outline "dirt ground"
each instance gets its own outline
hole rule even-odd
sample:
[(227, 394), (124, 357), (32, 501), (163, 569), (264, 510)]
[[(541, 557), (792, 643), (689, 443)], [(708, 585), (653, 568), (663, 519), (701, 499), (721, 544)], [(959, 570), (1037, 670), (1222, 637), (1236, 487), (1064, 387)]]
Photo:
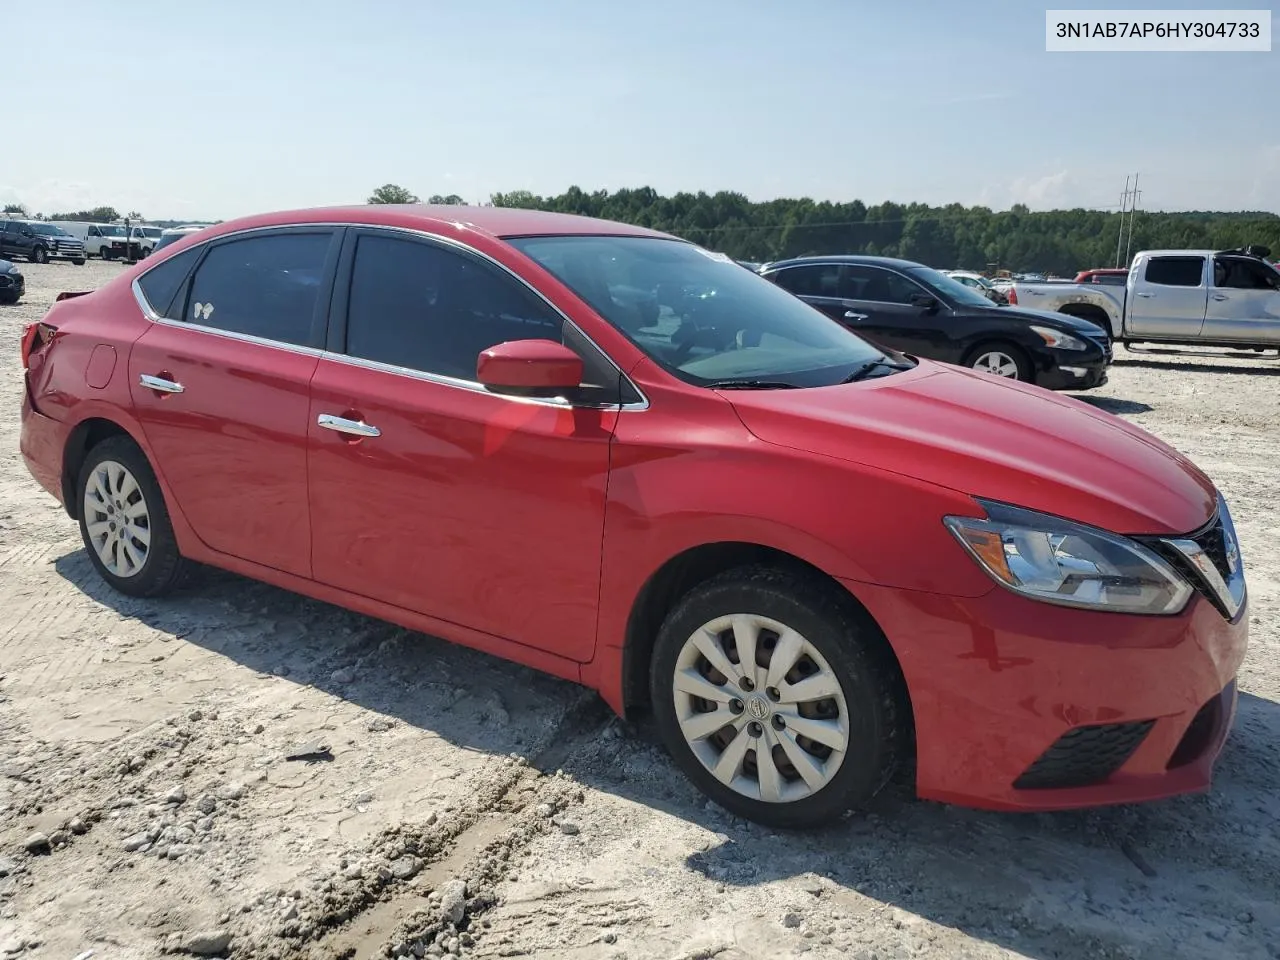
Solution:
[(42, 316), (58, 291), (102, 283), (122, 268), (92, 260), (87, 267), (23, 265), (30, 291), (19, 307), (0, 307), (0, 957), (145, 958), (177, 953), (263, 958), (438, 956), (653, 960), (813, 958), (1280, 958), (1280, 528), (1280, 362), (1119, 353), (1110, 383), (1087, 399), (1150, 430), (1191, 456), (1223, 487), (1235, 510), (1251, 589), (1251, 641), (1237, 723), (1210, 794), (1140, 807), (1057, 815), (993, 815), (884, 795), (874, 812), (814, 835), (777, 835), (706, 805), (668, 761), (650, 731), (621, 725), (594, 697), (567, 683), (241, 578), (212, 572), (177, 598), (143, 603), (110, 593), (90, 569), (75, 526), (28, 475), (18, 453), (21, 325)]

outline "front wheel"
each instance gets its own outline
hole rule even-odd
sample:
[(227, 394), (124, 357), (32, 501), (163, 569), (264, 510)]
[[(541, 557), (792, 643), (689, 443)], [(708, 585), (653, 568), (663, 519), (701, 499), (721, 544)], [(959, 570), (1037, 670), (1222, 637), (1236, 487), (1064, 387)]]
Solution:
[(830, 822), (870, 800), (887, 783), (896, 768), (905, 741), (903, 692), (882, 636), (873, 621), (833, 588), (806, 575), (767, 567), (746, 567), (717, 576), (690, 592), (669, 615), (660, 630), (651, 667), (650, 688), (659, 731), (675, 761), (707, 796), (733, 813), (776, 828), (808, 828)]
[(982, 372), (1006, 378), (1029, 382), (1033, 381), (1033, 370), (1026, 353), (1013, 344), (993, 342), (981, 344), (972, 349), (966, 357), (963, 365)]
[(188, 568), (179, 551), (160, 488), (143, 452), (128, 437), (118, 436), (108, 438), (90, 450), (78, 476), (81, 536), (93, 565), (106, 582), (118, 591), (132, 596), (151, 597), (169, 593), (181, 582)]
[(44, 264), (48, 262), (48, 253), (46, 248), (42, 246), (36, 246), (32, 251), (30, 258), (31, 262), (40, 264)]
[(71, 261), (76, 266), (84, 266), (86, 263), (86, 258), (76, 258)]

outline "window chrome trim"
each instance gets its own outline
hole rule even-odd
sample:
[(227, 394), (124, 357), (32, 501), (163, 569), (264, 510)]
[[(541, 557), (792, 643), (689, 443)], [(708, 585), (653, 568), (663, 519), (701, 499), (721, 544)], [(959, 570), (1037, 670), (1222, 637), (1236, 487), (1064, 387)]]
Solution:
[(237, 230), (205, 239), (185, 249), (191, 250), (231, 238), (259, 232), (311, 228), (350, 228), (388, 231), (437, 242), (474, 256), (499, 269), (539, 299), (596, 350), (642, 399), (627, 403), (593, 404), (575, 403), (564, 398), (539, 398), (514, 396), (491, 391), (479, 382), (441, 375), (338, 353), (200, 325), (158, 315), (145, 297), (139, 282), (150, 270), (163, 265), (167, 258), (139, 273), (130, 283), (134, 297), (147, 319), (153, 322), (309, 356), (315, 356), (349, 364), (510, 400), (564, 408), (605, 409), (644, 411), (650, 408), (648, 396), (602, 347), (529, 282), (492, 257), (457, 239), (408, 227), (361, 222), (308, 222), (265, 225)]

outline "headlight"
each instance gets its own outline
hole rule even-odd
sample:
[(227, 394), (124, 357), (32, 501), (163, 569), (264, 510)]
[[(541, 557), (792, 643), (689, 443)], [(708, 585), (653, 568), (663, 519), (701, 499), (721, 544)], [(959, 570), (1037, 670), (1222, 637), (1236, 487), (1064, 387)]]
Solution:
[(948, 516), (943, 523), (991, 577), (1015, 593), (1055, 604), (1125, 613), (1173, 615), (1183, 610), (1194, 588), (1157, 554), (1128, 538), (1052, 516), (979, 499), (988, 519)]
[(1085, 341), (1056, 329), (1042, 326), (1033, 325), (1029, 328), (1044, 340), (1049, 347), (1057, 349), (1082, 351), (1088, 348)]

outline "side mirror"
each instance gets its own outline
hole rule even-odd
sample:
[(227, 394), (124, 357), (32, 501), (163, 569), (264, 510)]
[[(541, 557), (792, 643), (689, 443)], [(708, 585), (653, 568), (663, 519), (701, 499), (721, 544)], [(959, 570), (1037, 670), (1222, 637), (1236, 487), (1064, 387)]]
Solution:
[(922, 308), (927, 312), (931, 312), (937, 308), (937, 300), (928, 294), (920, 293), (911, 296), (911, 305)]
[(481, 352), (477, 361), (477, 379), (483, 385), (499, 392), (538, 392), (571, 390), (581, 385), (584, 374), (583, 361), (575, 352), (558, 342), (543, 339), (502, 342)]

